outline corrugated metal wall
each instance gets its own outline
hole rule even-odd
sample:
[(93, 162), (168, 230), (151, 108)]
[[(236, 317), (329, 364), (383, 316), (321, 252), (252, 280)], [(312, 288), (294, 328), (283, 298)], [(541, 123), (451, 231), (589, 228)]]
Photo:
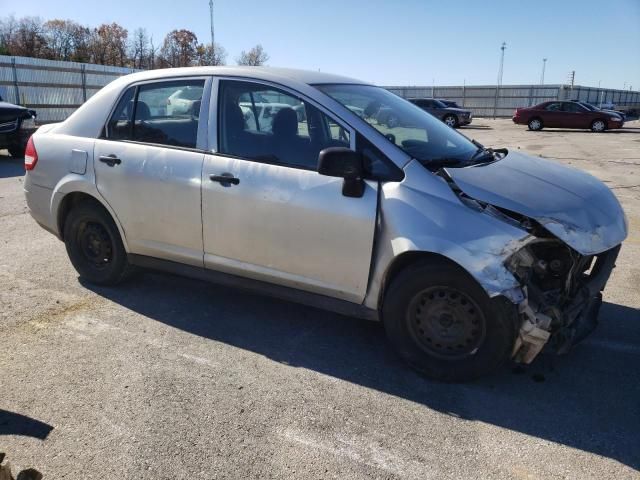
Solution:
[[(9, 102), (24, 105), (37, 110), (39, 122), (43, 123), (63, 120), (101, 88), (118, 77), (136, 71), (128, 68), (19, 57), (0, 56), (0, 95)], [(432, 97), (454, 100), (461, 106), (472, 109), (475, 116), (511, 116), (515, 108), (531, 106), (548, 100), (565, 99), (578, 99), (596, 104), (601, 103), (612, 103), (619, 107), (631, 106), (640, 107), (640, 92), (634, 91), (603, 89), (579, 86), (570, 87), (565, 85), (517, 85), (513, 86), (502, 86), (498, 89), (494, 86), (391, 86), (385, 88), (405, 98)]]
[(0, 56), (0, 94), (6, 101), (26, 106), (38, 111), (38, 123), (62, 121), (89, 98), (104, 86), (120, 76), (136, 71), (128, 68), (21, 57)]
[(549, 100), (569, 100), (577, 99), (598, 105), (602, 99), (602, 103), (612, 103), (619, 107), (640, 107), (640, 92), (634, 91), (603, 89), (579, 86), (572, 87), (565, 85), (504, 85), (499, 88), (495, 86), (436, 86), (432, 87), (416, 86), (390, 86), (386, 88), (404, 98), (440, 98), (456, 101), (459, 105), (472, 110), (475, 116), (490, 116), (507, 117), (511, 116), (516, 108), (532, 106)]

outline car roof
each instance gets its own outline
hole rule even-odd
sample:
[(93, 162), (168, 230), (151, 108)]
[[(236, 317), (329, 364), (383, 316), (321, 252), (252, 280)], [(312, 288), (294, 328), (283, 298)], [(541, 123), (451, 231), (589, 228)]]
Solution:
[(370, 83), (348, 77), (321, 72), (295, 69), (270, 67), (232, 66), (206, 66), (202, 67), (189, 67), (153, 70), (131, 74), (126, 76), (130, 81), (138, 81), (186, 76), (210, 75), (243, 77), (281, 83), (296, 82), (310, 85), (325, 84), (353, 84), (370, 85)]

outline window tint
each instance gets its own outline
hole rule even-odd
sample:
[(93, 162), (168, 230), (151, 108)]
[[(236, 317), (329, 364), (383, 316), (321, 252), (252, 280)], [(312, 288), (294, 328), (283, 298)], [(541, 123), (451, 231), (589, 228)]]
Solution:
[[(136, 141), (192, 148), (196, 147), (199, 114), (201, 103), (202, 92), (204, 87), (204, 80), (190, 80), (175, 82), (163, 82), (141, 85), (138, 90), (134, 116), (133, 130), (131, 139)], [(181, 94), (185, 91), (190, 91), (190, 98), (182, 98)]]
[(548, 105), (547, 105), (545, 109), (545, 110), (550, 111), (560, 111), (562, 108), (562, 104), (560, 103), (552, 103)]
[(131, 128), (131, 120), (133, 108), (133, 102), (135, 90), (135, 87), (131, 87), (122, 96), (107, 125), (107, 138), (115, 140), (124, 140), (130, 138)]
[(563, 110), (567, 112), (581, 112), (585, 111), (585, 110), (581, 105), (577, 103), (568, 102), (563, 104)]
[(316, 108), (300, 99), (292, 95), (274, 88), (254, 83), (231, 81), (222, 81), (220, 85), (219, 102), (219, 150), (223, 153), (263, 162), (316, 170), (319, 152), (325, 148), (335, 146), (350, 147), (350, 133)]

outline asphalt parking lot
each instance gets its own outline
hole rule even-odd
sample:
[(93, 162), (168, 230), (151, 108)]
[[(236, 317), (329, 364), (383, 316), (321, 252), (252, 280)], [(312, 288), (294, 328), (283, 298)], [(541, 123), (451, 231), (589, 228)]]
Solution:
[(393, 354), (377, 324), (169, 275), (146, 273), (115, 289), (83, 285), (68, 261), (63, 244), (36, 225), (28, 214), (22, 191), (22, 159), (0, 158), (0, 446), (15, 466), (39, 468), (47, 479), (309, 478), (501, 478), (640, 479), (640, 121), (630, 122), (623, 129), (602, 134), (564, 130), (531, 132), (506, 120), (477, 119), (461, 132), (489, 146), (505, 147), (551, 158), (592, 173), (612, 188), (626, 210), (631, 230), (609, 284), (597, 331), (566, 357), (540, 357), (528, 368), (505, 367), (491, 377), (466, 385), (433, 384), (410, 371)]

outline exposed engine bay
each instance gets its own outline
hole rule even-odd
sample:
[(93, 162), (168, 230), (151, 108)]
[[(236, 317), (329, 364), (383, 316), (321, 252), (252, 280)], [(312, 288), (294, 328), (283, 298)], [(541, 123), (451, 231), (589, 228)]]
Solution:
[(620, 249), (620, 245), (599, 254), (585, 255), (579, 253), (554, 235), (539, 222), (522, 214), (475, 199), (463, 192), (445, 170), (441, 169), (438, 174), (443, 177), (462, 202), (468, 207), (511, 224), (529, 233), (528, 237), (509, 252), (504, 265), (514, 276), (521, 286), (522, 294), (519, 298), (511, 297), (512, 302), (517, 303), (519, 318), (519, 333), (513, 348), (512, 357), (521, 363), (529, 363), (544, 349), (561, 354), (566, 352), (595, 329), (599, 310), (602, 302), (602, 292), (614, 267)]

